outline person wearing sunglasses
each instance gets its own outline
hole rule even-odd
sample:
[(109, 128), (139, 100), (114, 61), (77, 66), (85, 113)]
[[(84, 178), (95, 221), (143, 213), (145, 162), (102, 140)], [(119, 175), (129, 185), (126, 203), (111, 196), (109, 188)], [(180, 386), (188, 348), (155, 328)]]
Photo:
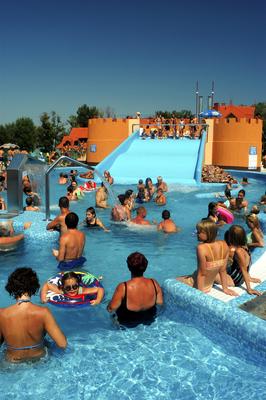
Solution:
[(102, 300), (104, 296), (104, 289), (101, 287), (92, 287), (88, 288), (81, 285), (82, 284), (80, 276), (71, 270), (70, 272), (65, 272), (60, 281), (59, 285), (54, 284), (47, 282), (43, 285), (41, 292), (41, 299), (42, 303), (46, 303), (48, 300), (47, 295), (48, 291), (52, 291), (52, 292), (65, 295), (69, 297), (73, 297), (80, 296), (86, 294), (95, 294), (96, 298), (90, 302), (91, 305), (95, 305), (99, 304)]

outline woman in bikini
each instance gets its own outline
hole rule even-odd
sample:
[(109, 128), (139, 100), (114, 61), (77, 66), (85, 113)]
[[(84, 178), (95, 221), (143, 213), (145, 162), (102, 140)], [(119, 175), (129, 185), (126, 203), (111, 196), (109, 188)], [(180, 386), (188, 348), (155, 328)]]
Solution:
[(226, 269), (229, 251), (228, 247), (225, 241), (222, 240), (216, 241), (217, 232), (218, 228), (216, 224), (207, 220), (205, 220), (198, 223), (196, 227), (197, 229), (197, 234), (199, 243), (197, 247), (197, 256), (198, 266), (196, 271), (191, 275), (177, 277), (176, 279), (203, 292), (208, 293), (212, 288), (217, 274), (219, 274), (221, 281), (224, 293), (235, 297), (237, 293), (227, 287)]
[(96, 228), (94, 227), (102, 228), (105, 232), (109, 232), (111, 231), (107, 229), (102, 222), (96, 215), (96, 211), (95, 211), (94, 207), (89, 207), (86, 211), (86, 218), (84, 221), (84, 225), (88, 228)]
[(162, 291), (157, 281), (143, 276), (148, 264), (148, 261), (144, 255), (138, 252), (136, 252), (129, 255), (127, 259), (128, 268), (131, 273), (131, 279), (118, 285), (109, 304), (108, 304), (107, 309), (110, 313), (115, 311), (119, 323), (126, 326), (131, 327), (141, 324), (149, 324), (154, 321), (156, 314), (156, 305), (163, 305), (163, 296)]
[(246, 223), (248, 227), (249, 227), (251, 231), (247, 235), (247, 245), (251, 250), (255, 248), (256, 247), (264, 247), (264, 236), (262, 230), (261, 231), (259, 220), (256, 214), (249, 214), (246, 218)]
[[(225, 237), (228, 244), (230, 250), (229, 265), (227, 269), (227, 286), (241, 286), (245, 281), (247, 293), (255, 295), (261, 295), (262, 293), (256, 290), (253, 290), (250, 285), (251, 282), (256, 283), (261, 283), (260, 279), (249, 276), (249, 271), (251, 263), (251, 258), (249, 250), (247, 246), (247, 242), (246, 233), (242, 226), (238, 225), (232, 225), (229, 230), (225, 233)], [(216, 284), (221, 282), (218, 275), (215, 279)]]
[(60, 348), (65, 348), (67, 345), (67, 341), (63, 333), (57, 324), (48, 308), (35, 305), (31, 303), (31, 296), (37, 292), (40, 286), (38, 278), (35, 272), (30, 268), (18, 268), (9, 276), (6, 288), (7, 292), (16, 299), (16, 304), (0, 310), (0, 343), (6, 342), (6, 360), (16, 363), (31, 360), (35, 360), (40, 358), (46, 354), (43, 338), (46, 333), (51, 337)]

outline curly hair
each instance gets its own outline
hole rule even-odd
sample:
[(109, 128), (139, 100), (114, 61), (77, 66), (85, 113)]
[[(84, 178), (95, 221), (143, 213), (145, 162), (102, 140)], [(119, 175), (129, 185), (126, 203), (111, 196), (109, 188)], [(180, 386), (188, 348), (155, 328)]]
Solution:
[(128, 268), (134, 277), (141, 277), (145, 271), (148, 265), (148, 261), (145, 256), (141, 253), (137, 252), (134, 252), (128, 256), (127, 261)]
[(30, 296), (34, 295), (40, 287), (39, 281), (36, 272), (30, 268), (24, 267), (23, 268), (19, 268), (14, 271), (9, 275), (7, 283), (5, 288), (10, 295), (15, 298), (20, 298), (23, 294), (27, 294)]

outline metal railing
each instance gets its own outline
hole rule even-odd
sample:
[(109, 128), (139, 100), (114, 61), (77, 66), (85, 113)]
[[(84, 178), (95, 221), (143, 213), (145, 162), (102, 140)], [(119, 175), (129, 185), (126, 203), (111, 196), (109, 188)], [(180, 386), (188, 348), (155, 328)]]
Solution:
[(95, 173), (102, 179), (101, 175), (94, 170), (96, 169), (86, 164), (71, 158), (67, 156), (60, 156), (54, 163), (50, 165), (45, 174), (45, 212), (46, 216), (45, 218), (46, 220), (50, 220), (50, 175), (51, 171), (63, 161), (67, 161), (71, 162), (72, 165), (76, 166), (80, 166), (86, 169), (91, 170)]

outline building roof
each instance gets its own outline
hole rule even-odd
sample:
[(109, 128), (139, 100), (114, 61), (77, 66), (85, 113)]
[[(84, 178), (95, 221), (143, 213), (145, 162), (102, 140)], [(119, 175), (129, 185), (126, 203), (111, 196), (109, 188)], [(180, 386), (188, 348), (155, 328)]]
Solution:
[(80, 139), (88, 139), (88, 127), (83, 128), (79, 127), (80, 128), (72, 128), (72, 129), (69, 135), (64, 135), (63, 139), (62, 139), (60, 144), (57, 145), (57, 148), (62, 148), (65, 144), (66, 142), (70, 142), (70, 145), (73, 146), (75, 141), (77, 141)]
[(232, 117), (239, 118), (254, 118), (255, 111), (255, 107), (253, 106), (246, 106), (242, 105), (236, 106), (238, 105), (229, 104), (221, 103), (223, 104), (215, 103), (213, 108), (221, 113), (223, 118), (228, 118)]

